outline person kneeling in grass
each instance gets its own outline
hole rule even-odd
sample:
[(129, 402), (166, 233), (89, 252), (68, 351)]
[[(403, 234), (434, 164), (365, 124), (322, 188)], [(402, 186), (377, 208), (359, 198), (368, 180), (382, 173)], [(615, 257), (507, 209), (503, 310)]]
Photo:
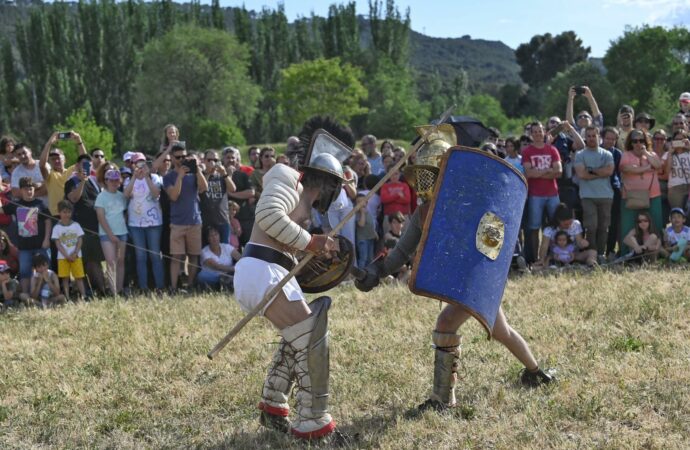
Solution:
[(58, 275), (62, 282), (64, 295), (69, 296), (70, 275), (74, 277), (76, 286), (82, 298), (85, 298), (84, 272), (84, 268), (81, 257), (82, 238), (84, 232), (81, 226), (72, 220), (73, 206), (68, 200), (63, 200), (58, 203), (58, 209), (60, 218), (59, 222), (55, 225), (52, 231), (52, 237), (58, 251)]
[(21, 304), (29, 306), (31, 303), (28, 295), (24, 293), (21, 293), (19, 283), (16, 279), (12, 278), (11, 274), (10, 267), (5, 260), (0, 260), (0, 289), (2, 296), (0, 299), (0, 308), (17, 306)]
[(32, 263), (34, 271), (31, 281), (31, 286), (30, 297), (41, 304), (45, 308), (59, 304), (65, 303), (66, 297), (60, 293), (60, 286), (58, 277), (56, 273), (49, 269), (49, 259), (44, 253), (36, 253), (32, 259)]
[(672, 262), (687, 262), (690, 258), (690, 246), (687, 245), (690, 240), (690, 227), (685, 225), (686, 215), (685, 211), (681, 208), (673, 208), (670, 213), (670, 224), (666, 229), (664, 233), (664, 245), (660, 252), (661, 255), (668, 258)]

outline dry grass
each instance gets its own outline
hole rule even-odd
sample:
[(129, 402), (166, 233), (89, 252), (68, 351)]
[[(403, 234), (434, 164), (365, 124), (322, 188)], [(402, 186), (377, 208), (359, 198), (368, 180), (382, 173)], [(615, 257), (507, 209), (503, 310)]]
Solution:
[[(690, 435), (690, 344), (688, 271), (640, 271), (622, 274), (598, 273), (511, 279), (504, 303), (509, 322), (525, 336), (540, 361), (557, 368), (560, 382), (552, 387), (526, 391), (516, 384), (520, 365), (499, 343), (487, 342), (480, 326), (474, 321), (466, 324), (459, 388), (460, 407), (450, 415), (427, 414), (414, 420), (404, 413), (425, 398), (431, 383), (432, 359), (430, 335), (439, 306), (437, 302), (413, 296), (403, 287), (386, 287), (366, 295), (347, 287), (332, 291), (335, 301), (331, 313), (331, 385), (333, 414), (343, 431), (361, 434), (357, 448), (687, 448)], [(277, 336), (264, 320), (254, 320), (214, 362), (206, 360), (205, 353), (242, 315), (232, 298), (221, 296), (201, 296), (189, 298), (140, 298), (133, 301), (103, 301), (69, 306), (53, 311), (27, 310), (0, 315), (1, 362), (0, 367), (0, 448), (305, 448), (285, 436), (259, 428), (256, 407), (265, 370)]]

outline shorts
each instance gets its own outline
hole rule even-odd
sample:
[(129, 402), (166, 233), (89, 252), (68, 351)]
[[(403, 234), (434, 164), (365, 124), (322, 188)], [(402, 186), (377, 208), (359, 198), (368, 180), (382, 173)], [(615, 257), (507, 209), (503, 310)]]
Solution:
[(105, 260), (102, 249), (98, 235), (87, 231), (82, 237), (82, 255), (83, 263), (87, 264), (91, 262), (99, 263)]
[(77, 258), (75, 261), (71, 262), (66, 259), (58, 259), (58, 278), (66, 278), (70, 277), (70, 273), (75, 279), (85, 278), (83, 263), (81, 258)]
[[(100, 235), (99, 238), (101, 242), (110, 242), (110, 239), (108, 235)], [(121, 241), (126, 243), (128, 235), (126, 234), (122, 234), (124, 235), (116, 235), (117, 238)]]
[[(235, 266), (234, 284), (235, 296), (242, 310), (247, 313), (262, 301), (265, 295), (289, 273), (285, 268), (275, 263), (271, 263), (252, 257), (242, 257)], [(301, 301), (306, 299), (294, 276), (281, 288), (288, 301)], [(258, 313), (262, 316), (275, 297)]]
[(553, 218), (556, 208), (560, 202), (559, 196), (550, 196), (546, 197), (538, 196), (528, 196), (528, 218), (527, 229), (532, 230), (538, 230), (542, 227), (544, 212), (546, 210), (549, 222)]
[(170, 224), (170, 255), (186, 255), (197, 256), (201, 254), (202, 246), (202, 224), (192, 225), (178, 225)]

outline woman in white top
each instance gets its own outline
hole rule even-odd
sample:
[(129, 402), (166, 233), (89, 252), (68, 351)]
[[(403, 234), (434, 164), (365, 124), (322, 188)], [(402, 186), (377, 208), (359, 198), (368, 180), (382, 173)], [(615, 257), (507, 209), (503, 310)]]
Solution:
[(232, 284), (234, 271), (234, 261), (239, 259), (242, 255), (231, 244), (221, 243), (219, 230), (215, 227), (209, 226), (206, 230), (208, 245), (202, 249), (201, 258), (201, 262), (202, 268), (197, 276), (197, 282), (200, 287), (216, 289), (223, 287), (232, 288)]
[(128, 227), (135, 249), (138, 284), (140, 289), (144, 290), (148, 289), (148, 269), (147, 262), (149, 257), (156, 288), (164, 289), (164, 279), (163, 264), (160, 252), (163, 218), (161, 206), (159, 201), (162, 182), (162, 178), (158, 175), (151, 172), (146, 164), (146, 156), (141, 153), (134, 153), (131, 159), (133, 166), (133, 175), (125, 185), (124, 194), (129, 200), (128, 211)]
[(690, 142), (685, 131), (680, 130), (674, 133), (669, 149), (664, 155), (666, 171), (669, 175), (668, 184), (668, 199), (670, 208), (681, 208), (685, 209), (690, 189)]

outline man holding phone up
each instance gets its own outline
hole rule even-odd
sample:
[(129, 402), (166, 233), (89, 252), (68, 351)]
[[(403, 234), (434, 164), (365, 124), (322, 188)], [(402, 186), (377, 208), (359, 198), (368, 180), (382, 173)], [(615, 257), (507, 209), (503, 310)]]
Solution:
[(230, 223), (228, 197), (228, 193), (235, 192), (236, 187), (232, 179), (232, 173), (229, 173), (220, 160), (217, 152), (213, 150), (209, 150), (204, 154), (205, 169), (204, 174), (208, 184), (208, 189), (200, 196), (202, 221), (204, 226), (214, 226), (219, 230), (221, 243), (229, 243), (230, 231)]
[(169, 148), (154, 162), (153, 167), (159, 167), (166, 156), (170, 155), (173, 167), (163, 178), (163, 186), (170, 200), (170, 251), (172, 258), (170, 264), (170, 273), (171, 289), (176, 290), (182, 262), (188, 257), (189, 263), (188, 285), (192, 286), (197, 272), (199, 259), (202, 248), (202, 226), (199, 195), (207, 191), (208, 185), (200, 167), (196, 164), (196, 160), (188, 156), (185, 143), (180, 141), (174, 141)]

